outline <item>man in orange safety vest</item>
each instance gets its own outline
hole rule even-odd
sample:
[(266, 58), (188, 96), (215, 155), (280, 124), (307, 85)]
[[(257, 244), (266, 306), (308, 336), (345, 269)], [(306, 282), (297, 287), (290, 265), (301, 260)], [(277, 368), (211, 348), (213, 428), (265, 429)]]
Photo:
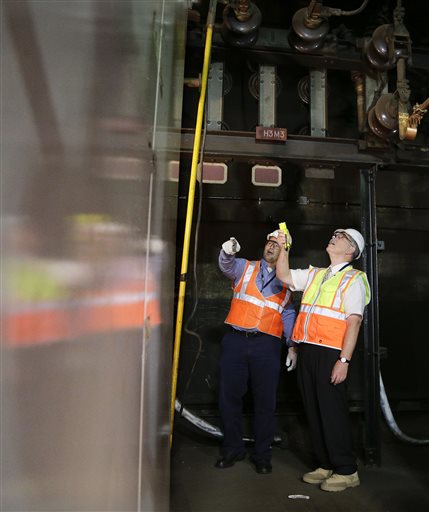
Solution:
[(222, 340), (222, 350), (219, 365), (220, 372), (219, 389), (219, 405), (224, 431), (221, 459), (217, 461), (216, 468), (223, 469), (233, 466), (235, 462), (244, 459), (246, 454), (242, 430), (242, 402), (250, 380), (254, 406), (253, 434), (255, 442), (252, 457), (256, 472), (260, 474), (271, 473), (271, 446), (274, 435), (274, 415), (276, 404), (276, 393), (281, 363), (282, 336), (284, 336), (289, 347), (287, 361), (288, 370), (294, 369), (296, 364), (296, 355), (290, 339), (296, 314), (291, 302), (291, 292), (275, 275), (276, 262), (281, 249), (277, 241), (278, 230), (267, 236), (262, 259), (255, 262), (236, 257), (236, 253), (241, 249), (236, 239), (232, 238), (223, 244), (219, 257), (219, 265), (222, 272), (233, 282), (233, 296), (229, 313), (225, 321), (231, 327)]

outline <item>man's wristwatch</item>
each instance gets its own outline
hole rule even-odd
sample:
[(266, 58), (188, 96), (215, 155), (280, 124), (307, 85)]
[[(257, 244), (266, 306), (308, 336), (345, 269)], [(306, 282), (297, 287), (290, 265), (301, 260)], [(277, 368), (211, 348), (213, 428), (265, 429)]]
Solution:
[(350, 360), (344, 357), (339, 357), (339, 359), (342, 363), (346, 363), (349, 364), (350, 362)]

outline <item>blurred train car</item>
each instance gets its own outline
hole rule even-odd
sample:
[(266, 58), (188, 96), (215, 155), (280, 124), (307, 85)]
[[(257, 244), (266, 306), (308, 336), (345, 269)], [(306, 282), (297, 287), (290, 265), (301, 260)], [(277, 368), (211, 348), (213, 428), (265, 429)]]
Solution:
[(173, 309), (177, 195), (177, 184), (167, 189), (168, 162), (179, 155), (187, 2), (34, 1), (2, 2), (2, 244), (3, 250), (2, 395), (2, 510), (169, 510), (169, 390)]
[[(188, 205), (191, 162), (203, 64), (206, 20), (212, 4), (209, 0), (3, 0), (2, 5), (1, 119), (2, 181), (1, 237), (2, 253), (1, 436), (2, 456), (2, 511), (166, 511), (170, 509), (170, 408), (175, 311)], [(292, 256), (294, 267), (325, 263), (324, 244), (334, 228), (352, 226), (364, 232), (368, 247), (360, 266), (369, 276), (374, 299), (367, 311), (349, 385), (350, 409), (360, 416), (358, 450), (366, 464), (381, 464), (379, 367), (394, 410), (428, 411), (429, 398), (425, 362), (428, 356), (425, 315), (429, 294), (428, 248), (429, 244), (429, 116), (424, 116), (429, 103), (429, 41), (424, 23), (428, 7), (409, 1), (395, 2), (333, 1), (317, 35), (303, 17), (317, 2), (225, 0), (217, 4), (207, 92), (202, 171), (197, 187), (191, 245), (177, 392), (181, 404), (217, 427), (217, 360), (231, 293), (216, 264), (221, 242), (235, 235), (248, 258), (258, 258), (265, 235), (286, 219), (294, 240)], [(279, 385), (277, 413), (303, 415), (295, 376), (283, 373)], [(404, 97), (409, 112), (417, 104), (408, 140), (398, 136), (397, 116)], [(257, 127), (283, 130), (276, 133), (258, 135)], [(365, 10), (344, 16), (365, 3)], [(234, 17), (244, 8), (244, 19)], [(245, 412), (252, 409), (247, 396)]]

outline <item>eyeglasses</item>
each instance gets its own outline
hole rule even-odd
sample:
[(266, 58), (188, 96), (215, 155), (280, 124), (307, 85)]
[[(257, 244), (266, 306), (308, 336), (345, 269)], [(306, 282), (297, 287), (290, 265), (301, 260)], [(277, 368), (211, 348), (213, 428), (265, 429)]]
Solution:
[(271, 240), (268, 240), (265, 245), (268, 246), (270, 246), (274, 248), (280, 248), (279, 244), (275, 241)]
[(346, 233), (342, 232), (334, 232), (332, 236), (332, 238), (341, 239), (346, 239), (353, 247), (357, 247), (357, 245)]

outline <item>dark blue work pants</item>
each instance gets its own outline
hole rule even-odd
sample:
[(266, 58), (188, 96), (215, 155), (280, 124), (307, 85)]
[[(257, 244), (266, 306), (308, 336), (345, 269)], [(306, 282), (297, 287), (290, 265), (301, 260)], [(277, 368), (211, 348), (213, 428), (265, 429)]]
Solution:
[(222, 340), (222, 350), (219, 365), (220, 372), (219, 395), (219, 407), (224, 429), (224, 438), (222, 448), (222, 456), (232, 456), (239, 455), (245, 452), (242, 424), (242, 414), (243, 398), (250, 384), (253, 398), (254, 408), (253, 435), (255, 442), (253, 456), (255, 460), (269, 461), (271, 457), (271, 446), (274, 435), (274, 416), (276, 405), (276, 395), (279, 377), (281, 352), (282, 344), (279, 338), (264, 334), (257, 337), (249, 337), (230, 331)]
[(340, 352), (336, 349), (318, 346), (313, 344), (300, 343), (298, 354), (298, 381), (306, 413), (309, 423), (311, 437), (319, 466), (325, 469), (331, 469), (340, 474), (352, 474), (357, 470), (356, 461), (353, 451), (351, 427), (349, 421), (349, 412), (347, 398), (346, 381), (340, 384), (334, 385), (330, 382), (331, 373), (334, 365), (338, 360)]

